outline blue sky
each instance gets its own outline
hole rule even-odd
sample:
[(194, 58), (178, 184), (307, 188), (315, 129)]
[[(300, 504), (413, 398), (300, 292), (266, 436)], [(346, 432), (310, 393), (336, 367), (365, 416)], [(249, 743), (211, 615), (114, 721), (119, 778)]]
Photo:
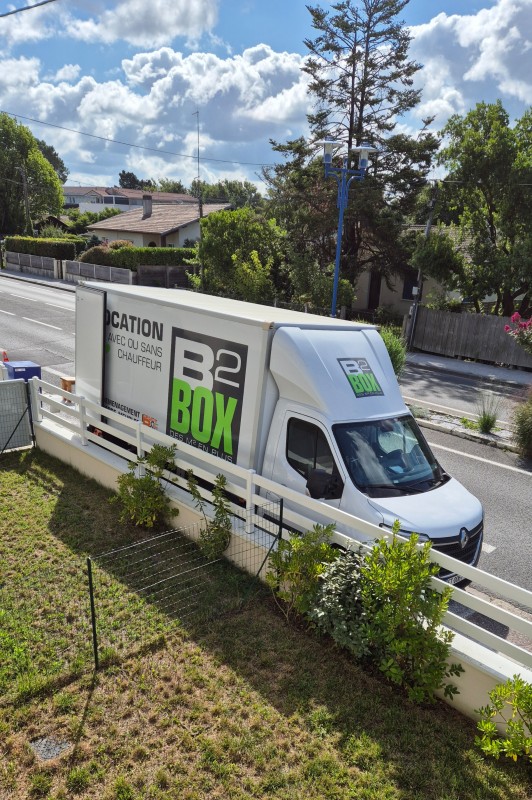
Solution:
[[(257, 180), (261, 165), (276, 160), (268, 140), (286, 141), (306, 133), (306, 114), (311, 107), (302, 66), (306, 53), (303, 40), (313, 36), (306, 0), (61, 0), (0, 19), (0, 109), (14, 114), (38, 136), (54, 146), (70, 170), (69, 183), (88, 185), (117, 185), (120, 169), (130, 170), (144, 178), (174, 177), (188, 185), (197, 174), (197, 121), (199, 117), (201, 177), (210, 182), (221, 178)], [(411, 56), (424, 66), (415, 79), (423, 95), (419, 108), (406, 119), (398, 120), (399, 128), (414, 133), (425, 116), (435, 116), (434, 129), (441, 128), (451, 113), (465, 113), (479, 101), (491, 102), (500, 97), (513, 119), (520, 116), (532, 103), (532, 0), (410, 0), (401, 14), (412, 33)], [(26, 5), (25, 0), (0, 1), (0, 13)], [(74, 131), (90, 132), (101, 139), (86, 137)], [(326, 10), (332, 4), (324, 0), (319, 4)], [(120, 140), (123, 144), (114, 144), (104, 139)]]

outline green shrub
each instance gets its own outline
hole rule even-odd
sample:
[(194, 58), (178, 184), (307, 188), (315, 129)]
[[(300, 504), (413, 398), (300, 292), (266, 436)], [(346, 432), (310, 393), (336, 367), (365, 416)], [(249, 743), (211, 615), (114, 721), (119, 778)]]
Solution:
[(5, 249), (8, 251), (54, 258), (60, 260), (74, 260), (78, 254), (85, 248), (85, 240), (78, 237), (55, 239), (11, 236), (5, 238)]
[(360, 575), (362, 563), (362, 555), (360, 550), (341, 553), (337, 559), (327, 566), (322, 574), (314, 604), (309, 612), (309, 617), (321, 631), (330, 635), (339, 646), (345, 648), (357, 659), (369, 655), (369, 649), (361, 623), (364, 611), (362, 604)]
[(397, 335), (390, 327), (382, 327), (379, 332), (383, 340), (391, 360), (395, 375), (399, 376), (403, 369), (406, 362), (406, 345), (402, 337)]
[(79, 260), (82, 262), (96, 264), (104, 266), (113, 266), (112, 262), (113, 258), (113, 251), (111, 251), (107, 245), (96, 245), (86, 250), (81, 256)]
[(526, 458), (532, 458), (532, 390), (530, 390), (526, 399), (515, 407), (513, 418), (514, 430), (513, 437), (521, 455)]
[[(130, 521), (139, 526), (153, 527), (157, 522), (162, 522), (168, 517), (179, 513), (177, 509), (172, 509), (169, 499), (162, 484), (163, 473), (167, 465), (173, 461), (175, 454), (175, 446), (167, 447), (156, 443), (145, 458), (139, 458), (137, 462), (130, 462), (128, 466), (128, 472), (119, 476), (117, 480), (118, 488), (118, 495), (110, 499), (112, 503), (118, 501), (123, 505), (120, 517), (121, 522)], [(145, 468), (144, 474), (139, 474), (139, 465)]]
[(204, 518), (204, 524), (200, 533), (199, 544), (200, 548), (206, 557), (213, 560), (220, 558), (230, 544), (232, 529), (232, 522), (229, 504), (226, 498), (226, 489), (227, 481), (223, 474), (217, 474), (212, 491), (214, 514), (213, 519), (208, 519), (205, 512), (206, 503), (199, 491), (197, 481), (190, 470), (187, 476), (188, 488), (195, 502), (196, 507), (200, 510)]
[[(95, 246), (86, 251), (79, 260), (100, 265), (127, 268), (135, 271), (139, 265), (168, 266), (181, 266), (186, 265), (197, 255), (194, 248), (133, 247), (129, 241), (124, 245), (125, 240), (117, 240), (107, 245)], [(115, 246), (119, 241), (121, 246)]]
[(452, 591), (449, 587), (440, 594), (431, 588), (431, 578), (439, 569), (429, 559), (430, 541), (417, 548), (418, 538), (415, 534), (405, 541), (397, 537), (398, 525), (396, 521), (391, 540), (383, 539), (376, 543), (367, 556), (362, 557), (360, 552), (342, 554), (339, 560), (324, 570), (313, 606), (309, 615), (319, 628), (333, 637), (338, 644), (346, 648), (358, 659), (368, 659), (392, 682), (404, 687), (410, 699), (416, 702), (434, 701), (436, 690), (443, 688), (446, 695), (451, 696), (458, 690), (445, 679), (462, 671), (461, 665), (447, 665), (453, 633), (440, 627)]
[(133, 243), (129, 240), (121, 239), (117, 239), (119, 240), (114, 240), (109, 242), (108, 246), (110, 250), (116, 250), (125, 247), (132, 247)]
[[(474, 740), (484, 753), (498, 759), (501, 753), (515, 761), (521, 756), (532, 762), (532, 685), (528, 684), (517, 674), (513, 678), (495, 687), (489, 694), (490, 704), (478, 710), (481, 717), (477, 725), (481, 735)], [(504, 737), (500, 735), (495, 720), (497, 716), (507, 728)]]
[(270, 555), (266, 581), (275, 593), (285, 604), (283, 609), (287, 617), (294, 611), (304, 615), (314, 606), (314, 599), (318, 590), (319, 580), (325, 569), (326, 565), (332, 563), (338, 556), (338, 551), (331, 546), (330, 542), (334, 528), (332, 524), (326, 527), (316, 524), (313, 529), (302, 534), (294, 534), (288, 539), (283, 539), (279, 541), (277, 550)]
[(444, 679), (462, 670), (457, 664), (448, 669), (447, 662), (453, 633), (440, 627), (452, 593), (451, 587), (446, 588), (441, 594), (431, 588), (431, 577), (437, 574), (439, 567), (431, 562), (429, 555), (431, 543), (427, 541), (421, 548), (417, 548), (418, 536), (413, 534), (406, 542), (396, 537), (399, 526), (396, 521), (391, 540), (381, 539), (373, 548), (361, 567), (361, 597), (365, 616), (363, 624), (372, 657), (381, 672), (390, 680), (406, 689), (409, 697), (416, 702), (433, 701), (436, 689), (443, 688), (446, 696), (451, 696), (457, 691), (455, 686)]

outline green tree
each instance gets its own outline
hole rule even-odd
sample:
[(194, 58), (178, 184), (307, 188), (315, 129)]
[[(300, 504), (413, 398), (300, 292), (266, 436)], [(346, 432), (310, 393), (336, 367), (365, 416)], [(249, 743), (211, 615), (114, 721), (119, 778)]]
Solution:
[(0, 195), (0, 232), (4, 235), (9, 234), (32, 233), (32, 221), (49, 214), (60, 214), (63, 202), (62, 185), (53, 167), (40, 151), (37, 141), (28, 128), (18, 123), (5, 113), (0, 113), (0, 174), (2, 178), (2, 191)]
[(62, 184), (66, 182), (69, 172), (64, 162), (60, 157), (53, 146), (49, 145), (45, 141), (36, 139), (37, 144), (41, 152), (53, 167), (58, 177)]
[(182, 182), (181, 180), (177, 179), (163, 178), (159, 178), (157, 185), (157, 191), (164, 192), (180, 194), (189, 194), (188, 190)]
[(421, 94), (412, 88), (412, 80), (420, 65), (408, 58), (410, 34), (397, 18), (409, 0), (346, 0), (334, 4), (326, 11), (319, 7), (308, 7), (317, 37), (305, 42), (310, 54), (304, 69), (310, 77), (309, 89), (315, 100), (315, 111), (308, 117), (311, 133), (309, 143), (301, 139), (284, 144), (272, 143), (275, 150), (283, 154), (288, 162), (263, 171), (269, 186), (274, 212), (290, 233), (301, 228), (314, 232), (308, 244), (323, 269), (327, 269), (333, 259), (336, 230), (336, 185), (324, 186), (321, 153), (316, 159), (316, 144), (327, 137), (343, 141), (348, 156), (348, 165), (357, 161), (352, 148), (368, 141), (380, 149), (364, 182), (352, 188), (345, 218), (341, 262), (342, 274), (353, 283), (363, 269), (377, 267), (384, 277), (407, 266), (408, 256), (400, 237), (404, 215), (413, 212), (416, 196), (424, 183), (438, 145), (436, 137), (427, 132), (428, 118), (417, 137), (395, 132), (398, 118), (415, 107)]
[(152, 191), (156, 190), (156, 183), (150, 179), (144, 180), (138, 178), (135, 173), (123, 170), (119, 174), (119, 187), (127, 189), (135, 189), (148, 191)]
[[(511, 128), (508, 114), (498, 100), (495, 104), (480, 103), (464, 116), (452, 115), (442, 132), (447, 142), (439, 156), (439, 162), (447, 168), (451, 203), (458, 216), (462, 239), (461, 248), (467, 257), (465, 267), (457, 286), (464, 295), (471, 297), (479, 309), (484, 296), (495, 294), (494, 312), (509, 316), (517, 309), (524, 316), (530, 311), (532, 297), (532, 190), (532, 113), (530, 109)], [(456, 284), (456, 277), (451, 268), (449, 280)]]
[(245, 206), (258, 207), (262, 204), (262, 197), (254, 184), (248, 181), (228, 180), (227, 179), (211, 184), (195, 179), (191, 184), (190, 193), (197, 198), (200, 190), (203, 203), (222, 203), (226, 202), (234, 208), (241, 208)]
[(118, 208), (106, 207), (102, 212), (92, 212), (88, 211), (84, 212), (80, 212), (79, 209), (73, 209), (68, 212), (69, 224), (70, 232), (75, 234), (86, 233), (89, 225), (94, 223), (111, 217), (121, 213)]
[(270, 281), (277, 287), (282, 277), (284, 233), (272, 219), (267, 219), (249, 207), (232, 211), (222, 211), (210, 214), (201, 220), (201, 238), (198, 248), (198, 258), (203, 270), (203, 288), (205, 292), (243, 299), (251, 299), (242, 295), (246, 287), (252, 287), (253, 298), (255, 298), (257, 284), (270, 287)]

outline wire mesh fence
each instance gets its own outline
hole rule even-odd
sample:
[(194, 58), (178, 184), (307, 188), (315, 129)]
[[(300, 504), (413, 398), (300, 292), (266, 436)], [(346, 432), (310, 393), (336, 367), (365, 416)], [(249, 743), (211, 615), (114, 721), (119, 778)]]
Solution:
[(202, 525), (198, 523), (183, 530), (175, 529), (87, 560), (92, 620), (92, 639), (95, 668), (117, 656), (123, 656), (134, 649), (147, 647), (181, 629), (208, 621), (220, 615), (241, 608), (265, 566), (269, 553), (279, 537), (282, 526), (282, 504), (277, 503), (258, 508), (234, 524), (229, 545), (222, 558), (207, 558), (201, 548)]
[(6, 381), (0, 380), (0, 455), (7, 450), (32, 446), (33, 442), (29, 404), (26, 384), (21, 381), (10, 380)]

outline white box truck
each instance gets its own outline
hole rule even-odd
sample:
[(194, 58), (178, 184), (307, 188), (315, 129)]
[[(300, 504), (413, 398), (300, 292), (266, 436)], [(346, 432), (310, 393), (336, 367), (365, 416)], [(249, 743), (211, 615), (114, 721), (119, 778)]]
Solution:
[[(475, 566), (480, 556), (483, 534), (483, 511), (480, 502), (441, 468), (405, 404), (386, 349), (376, 327), (180, 290), (92, 283), (76, 288), (76, 393), (130, 419), (138, 420), (171, 436), (245, 468), (250, 468), (278, 483), (331, 504), (355, 516), (389, 529), (398, 518), (402, 534), (417, 532), (431, 539), (435, 548)], [(459, 576), (445, 574), (450, 581), (459, 581)]]

